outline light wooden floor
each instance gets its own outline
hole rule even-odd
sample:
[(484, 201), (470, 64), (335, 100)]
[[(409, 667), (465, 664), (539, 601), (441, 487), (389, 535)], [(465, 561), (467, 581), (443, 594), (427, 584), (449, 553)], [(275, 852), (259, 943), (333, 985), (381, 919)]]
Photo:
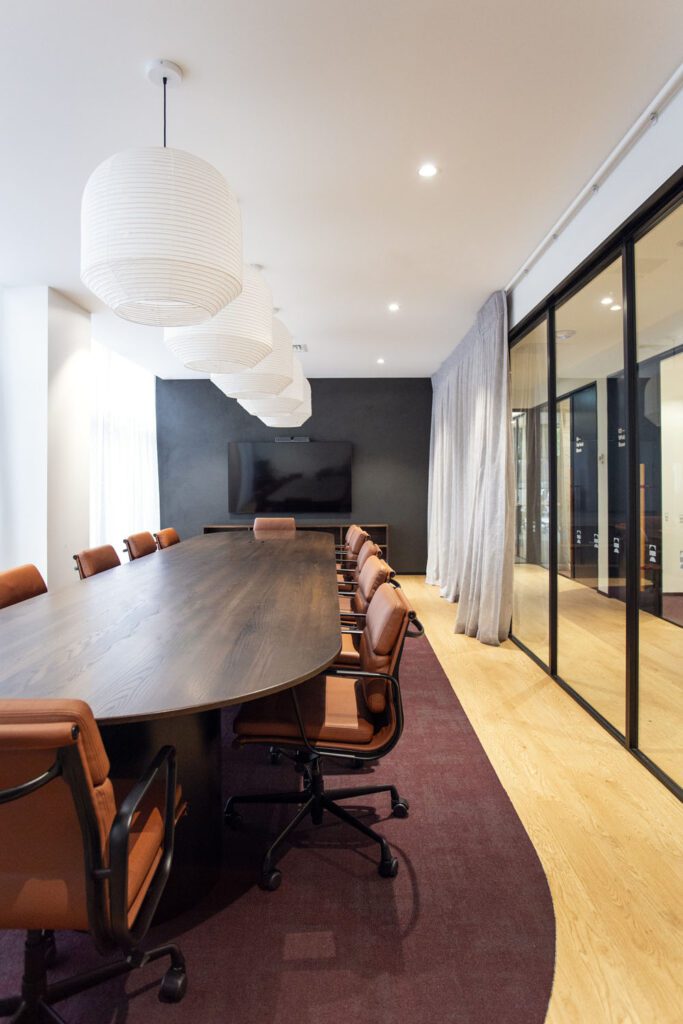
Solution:
[[(626, 607), (622, 601), (609, 598), (575, 580), (558, 576), (558, 674), (623, 733), (625, 728), (626, 626)], [(641, 610), (639, 619), (640, 639), (640, 748), (677, 782), (683, 778), (683, 629), (679, 626)], [(515, 568), (515, 600), (513, 618), (515, 635), (547, 663), (549, 657), (547, 643), (548, 603), (548, 571), (536, 565), (518, 564)]]
[(400, 579), (425, 626), (428, 637), (538, 853), (550, 882), (557, 923), (556, 973), (546, 1024), (681, 1024), (683, 1017), (683, 850), (682, 809), (679, 802), (510, 641), (496, 649), (452, 632), (456, 611), (418, 576)]

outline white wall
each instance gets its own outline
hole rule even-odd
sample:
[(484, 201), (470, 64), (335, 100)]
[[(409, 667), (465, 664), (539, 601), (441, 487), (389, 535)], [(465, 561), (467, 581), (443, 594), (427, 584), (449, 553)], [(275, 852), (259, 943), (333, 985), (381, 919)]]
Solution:
[(51, 590), (76, 581), (71, 555), (89, 544), (90, 351), (90, 316), (59, 293), (44, 286), (2, 289), (0, 299), (0, 569), (31, 562), (37, 565)]
[(48, 370), (47, 289), (43, 287), (23, 287), (0, 290), (0, 569), (31, 562), (36, 564), (43, 575), (47, 575), (48, 560), (46, 520), (47, 508)]
[(48, 473), (47, 518), (48, 584), (54, 589), (75, 581), (79, 578), (74, 571), (73, 554), (89, 545), (91, 377), (91, 346), (90, 315), (55, 290), (48, 290)]
[[(590, 199), (575, 218), (512, 291), (510, 325), (516, 324), (530, 311), (624, 221), (683, 164), (683, 90), (664, 108), (656, 125), (649, 128), (595, 195)], [(563, 211), (557, 210), (558, 218)]]

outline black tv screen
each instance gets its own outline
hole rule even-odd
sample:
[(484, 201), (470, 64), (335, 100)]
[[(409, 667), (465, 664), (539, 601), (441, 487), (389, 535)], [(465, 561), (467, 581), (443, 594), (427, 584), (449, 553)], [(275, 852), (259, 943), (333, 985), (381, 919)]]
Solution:
[(346, 442), (314, 442), (230, 442), (229, 447), (229, 511), (236, 514), (287, 513), (350, 513), (352, 509), (352, 445)]

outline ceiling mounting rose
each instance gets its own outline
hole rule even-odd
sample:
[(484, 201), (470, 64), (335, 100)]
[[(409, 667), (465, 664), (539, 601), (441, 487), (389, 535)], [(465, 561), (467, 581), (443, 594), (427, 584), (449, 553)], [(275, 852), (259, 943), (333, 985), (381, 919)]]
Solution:
[(146, 67), (146, 75), (149, 81), (158, 86), (163, 86), (165, 77), (168, 88), (174, 88), (180, 86), (183, 78), (183, 70), (178, 64), (172, 61), (164, 59), (156, 59), (148, 63)]

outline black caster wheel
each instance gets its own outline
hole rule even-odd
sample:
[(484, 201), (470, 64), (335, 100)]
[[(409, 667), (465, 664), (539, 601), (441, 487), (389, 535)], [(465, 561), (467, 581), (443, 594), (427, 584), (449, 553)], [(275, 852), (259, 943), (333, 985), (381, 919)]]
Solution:
[(273, 869), (265, 872), (261, 875), (260, 886), (261, 888), (268, 891), (275, 891), (280, 887), (282, 879), (282, 873), (277, 869)]
[(225, 824), (232, 829), (237, 829), (241, 823), (242, 818), (238, 811), (230, 810), (225, 812), (224, 816)]
[(378, 869), (380, 876), (386, 878), (395, 878), (398, 872), (399, 864), (398, 859), (393, 857), (388, 860), (384, 860), (380, 862)]
[(162, 979), (159, 991), (158, 997), (161, 1002), (170, 1003), (179, 1003), (183, 998), (187, 989), (187, 976), (184, 968), (176, 968), (172, 967), (165, 974)]
[(282, 753), (275, 748), (271, 747), (269, 751), (269, 763), (272, 765), (277, 765), (281, 763), (282, 759)]
[(392, 805), (392, 813), (394, 817), (401, 819), (407, 818), (409, 813), (409, 804), (407, 800), (403, 799), (400, 799)]

